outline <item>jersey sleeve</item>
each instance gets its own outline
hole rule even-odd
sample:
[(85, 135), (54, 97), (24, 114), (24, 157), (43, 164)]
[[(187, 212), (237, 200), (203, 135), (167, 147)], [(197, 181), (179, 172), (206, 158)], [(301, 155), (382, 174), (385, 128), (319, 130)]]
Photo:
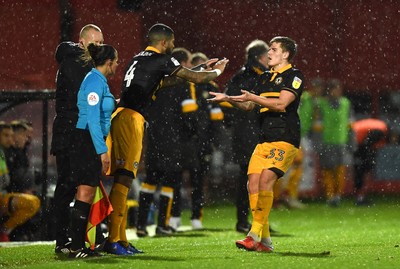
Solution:
[(296, 95), (297, 98), (299, 98), (304, 88), (304, 77), (302, 73), (298, 70), (295, 70), (289, 74), (288, 77), (286, 77), (283, 83), (282, 90), (287, 90), (291, 92)]
[(60, 63), (66, 58), (72, 56), (78, 56), (83, 53), (83, 50), (78, 47), (80, 46), (76, 43), (68, 41), (66, 41), (59, 44), (56, 49), (55, 56), (57, 62)]
[(162, 70), (164, 74), (169, 76), (175, 73), (182, 67), (178, 61), (173, 57), (169, 55), (165, 54), (161, 59), (160, 65), (160, 69)]
[(89, 131), (97, 154), (101, 154), (107, 152), (107, 147), (103, 135), (101, 128), (100, 118), (101, 108), (101, 101), (103, 98), (103, 86), (101, 82), (93, 79), (87, 84), (85, 89), (85, 93), (87, 104), (87, 118)]

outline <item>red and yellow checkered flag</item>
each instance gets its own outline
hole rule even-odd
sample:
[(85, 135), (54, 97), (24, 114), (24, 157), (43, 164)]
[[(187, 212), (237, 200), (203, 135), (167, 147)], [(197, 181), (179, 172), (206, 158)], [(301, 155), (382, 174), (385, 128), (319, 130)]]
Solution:
[(96, 225), (100, 224), (108, 215), (110, 215), (113, 209), (103, 185), (101, 181), (100, 184), (96, 189), (95, 197), (90, 210), (89, 219), (86, 231), (86, 240), (89, 244), (91, 249), (94, 250), (95, 246), (96, 236)]

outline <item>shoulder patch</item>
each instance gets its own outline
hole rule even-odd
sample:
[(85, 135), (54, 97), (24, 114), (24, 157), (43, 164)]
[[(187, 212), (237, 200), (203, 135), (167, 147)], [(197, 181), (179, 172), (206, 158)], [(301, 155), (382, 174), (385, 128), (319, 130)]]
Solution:
[(302, 81), (302, 80), (296, 76), (297, 77), (294, 77), (292, 84), (292, 85), (294, 89), (299, 89), (300, 85), (301, 87)]
[(99, 97), (97, 93), (95, 92), (91, 92), (88, 94), (87, 101), (90, 106), (95, 106), (99, 101)]
[(179, 66), (180, 65), (179, 61), (178, 61), (173, 57), (171, 57), (171, 61), (173, 62), (175, 66)]

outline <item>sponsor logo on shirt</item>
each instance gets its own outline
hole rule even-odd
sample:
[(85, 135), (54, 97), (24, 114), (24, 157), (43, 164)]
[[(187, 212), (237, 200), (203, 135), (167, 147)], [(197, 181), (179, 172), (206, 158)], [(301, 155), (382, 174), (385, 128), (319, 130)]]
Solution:
[(88, 94), (87, 101), (90, 106), (95, 106), (99, 101), (99, 97), (97, 93), (95, 92), (91, 92)]

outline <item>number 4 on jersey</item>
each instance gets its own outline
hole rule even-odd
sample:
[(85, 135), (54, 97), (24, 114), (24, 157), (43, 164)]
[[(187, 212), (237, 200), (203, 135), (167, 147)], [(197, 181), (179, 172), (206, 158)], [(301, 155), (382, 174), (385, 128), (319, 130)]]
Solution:
[(131, 83), (131, 81), (134, 77), (134, 72), (136, 68), (135, 66), (137, 62), (138, 61), (134, 61), (132, 65), (130, 66), (125, 75), (124, 80), (124, 81), (128, 81), (126, 83), (126, 87), (129, 87)]

